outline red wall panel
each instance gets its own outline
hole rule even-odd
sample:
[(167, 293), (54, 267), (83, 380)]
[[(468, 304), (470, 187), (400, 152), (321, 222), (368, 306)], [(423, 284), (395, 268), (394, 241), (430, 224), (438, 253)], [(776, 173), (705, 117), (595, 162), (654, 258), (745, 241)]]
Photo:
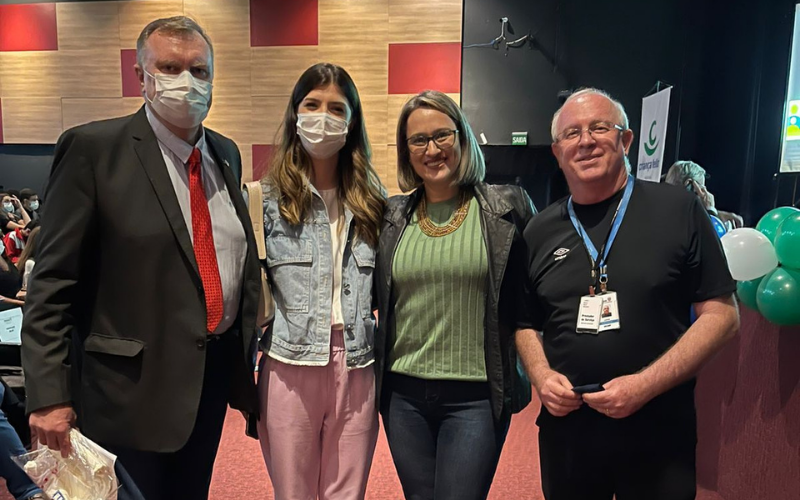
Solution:
[(285, 46), (318, 45), (318, 0), (250, 0), (250, 24), (251, 46)]
[(254, 144), (252, 148), (253, 180), (260, 180), (268, 171), (274, 147), (273, 145), (268, 145)]
[(726, 500), (781, 500), (800, 499), (800, 361), (800, 327), (781, 327), (771, 324), (753, 310), (742, 307), (740, 335), (731, 342), (704, 368), (699, 377), (696, 392), (698, 419), (697, 471), (699, 486), (716, 492)]
[(0, 51), (27, 51), (58, 50), (58, 36), (55, 3), (41, 3), (37, 4), (22, 4), (0, 5)]
[(133, 67), (136, 63), (136, 49), (121, 49), (121, 69), (122, 81), (123, 97), (141, 97), (141, 87), (137, 76)]
[(461, 63), (461, 43), (420, 43), (418, 44), (389, 44), (389, 73), (388, 90), (389, 94), (414, 94), (427, 89), (437, 90), (448, 93), (460, 93)]

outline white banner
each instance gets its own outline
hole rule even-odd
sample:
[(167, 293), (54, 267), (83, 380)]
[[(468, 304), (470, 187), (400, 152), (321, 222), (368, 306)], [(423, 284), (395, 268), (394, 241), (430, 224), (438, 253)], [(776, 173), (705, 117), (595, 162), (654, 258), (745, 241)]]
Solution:
[(639, 149), (636, 175), (638, 179), (655, 182), (660, 182), (667, 128), (671, 87), (670, 87), (643, 99)]

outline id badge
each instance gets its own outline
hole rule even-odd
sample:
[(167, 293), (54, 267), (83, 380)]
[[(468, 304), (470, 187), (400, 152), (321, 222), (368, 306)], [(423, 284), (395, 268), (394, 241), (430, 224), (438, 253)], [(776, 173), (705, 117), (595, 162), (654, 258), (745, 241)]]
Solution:
[(581, 297), (578, 314), (578, 319), (576, 329), (577, 333), (585, 333), (598, 334), (601, 322), (601, 311), (603, 303), (601, 296), (595, 295)]
[(601, 308), (600, 321), (598, 331), (601, 332), (611, 330), (616, 330), (620, 329), (620, 320), (617, 296), (617, 292), (607, 292), (597, 296), (602, 301)]

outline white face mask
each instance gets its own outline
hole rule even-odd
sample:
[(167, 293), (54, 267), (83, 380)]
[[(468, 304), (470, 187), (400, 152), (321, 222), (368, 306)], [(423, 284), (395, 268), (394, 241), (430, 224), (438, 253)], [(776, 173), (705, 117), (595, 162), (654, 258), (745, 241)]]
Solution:
[(209, 82), (195, 78), (187, 70), (177, 75), (170, 75), (159, 73), (154, 75), (145, 71), (145, 74), (154, 80), (155, 90), (155, 97), (150, 101), (145, 91), (145, 98), (159, 116), (174, 126), (184, 129), (189, 129), (199, 126), (206, 117), (209, 111), (213, 85)]
[(6, 203), (3, 203), (3, 208), (6, 212), (11, 213), (15, 212), (14, 211), (14, 207), (13, 203), (8, 202), (4, 202)]
[(298, 114), (297, 127), (297, 132), (304, 148), (313, 159), (327, 159), (338, 153), (346, 143), (348, 128), (348, 122), (342, 119), (326, 113), (304, 113)]
[(34, 211), (38, 210), (39, 208), (39, 202), (37, 201), (34, 201), (30, 202), (30, 209)]

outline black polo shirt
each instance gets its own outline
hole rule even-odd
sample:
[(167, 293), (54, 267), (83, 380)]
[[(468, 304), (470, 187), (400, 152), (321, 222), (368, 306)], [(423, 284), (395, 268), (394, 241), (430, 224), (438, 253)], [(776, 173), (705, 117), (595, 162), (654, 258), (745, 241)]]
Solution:
[[(628, 208), (607, 261), (609, 291), (617, 291), (621, 329), (596, 334), (576, 333), (577, 313), (581, 297), (587, 294), (592, 280), (590, 262), (582, 240), (569, 219), (566, 198), (552, 205), (532, 219), (524, 233), (528, 249), (528, 289), (521, 296), (519, 328), (532, 328), (542, 333), (545, 353), (551, 367), (564, 375), (575, 385), (607, 382), (616, 377), (635, 373), (650, 364), (671, 347), (690, 326), (691, 304), (731, 294), (735, 289), (718, 237), (698, 197), (676, 186), (636, 181)], [(594, 205), (574, 205), (578, 217), (599, 252), (607, 236), (614, 213), (622, 196), (621, 191), (609, 199)], [(694, 419), (693, 385), (692, 380), (651, 401), (639, 413), (657, 412), (664, 417), (684, 416)], [(585, 404), (581, 412), (592, 411)]]

